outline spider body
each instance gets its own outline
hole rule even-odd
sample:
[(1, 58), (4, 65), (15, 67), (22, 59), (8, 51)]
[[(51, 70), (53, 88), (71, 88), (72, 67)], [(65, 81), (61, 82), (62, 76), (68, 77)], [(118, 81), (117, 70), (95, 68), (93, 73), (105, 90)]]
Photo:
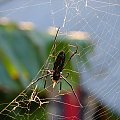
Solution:
[(63, 69), (65, 61), (65, 55), (64, 51), (61, 51), (58, 55), (54, 63), (53, 72), (53, 80), (57, 82), (60, 78), (60, 75)]
[(64, 66), (65, 60), (65, 55), (64, 51), (61, 51), (58, 55), (54, 63), (53, 72), (53, 81), (52, 79), (53, 83), (53, 87), (54, 87), (56, 83), (60, 80), (61, 74), (62, 71)]

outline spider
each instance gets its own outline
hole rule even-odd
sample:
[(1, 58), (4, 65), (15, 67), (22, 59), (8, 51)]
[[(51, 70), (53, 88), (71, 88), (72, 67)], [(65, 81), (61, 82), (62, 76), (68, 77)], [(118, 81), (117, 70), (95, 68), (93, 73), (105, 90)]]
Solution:
[[(63, 79), (70, 87), (74, 95), (79, 103), (80, 106), (82, 107), (82, 106), (77, 95), (74, 90), (72, 85), (68, 82), (66, 78), (70, 75), (68, 73), (67, 77), (64, 77), (62, 74), (63, 69), (64, 69), (67, 64), (77, 52), (78, 50), (78, 46), (76, 50), (73, 54), (72, 54), (66, 63), (65, 62), (65, 52), (64, 51), (60, 51), (56, 58), (55, 62), (54, 63), (53, 70), (48, 70), (50, 69), (45, 70), (47, 71), (47, 74), (43, 76), (38, 78), (37, 80), (33, 82), (33, 84), (40, 80), (41, 79), (46, 78), (46, 77), (50, 76), (53, 83), (53, 88), (54, 88), (56, 84), (60, 83), (60, 92), (62, 87), (62, 84), (61, 79)], [(58, 33), (60, 29), (61, 28), (58, 28), (54, 41), (56, 41)], [(46, 79), (45, 79), (44, 90), (46, 87)]]

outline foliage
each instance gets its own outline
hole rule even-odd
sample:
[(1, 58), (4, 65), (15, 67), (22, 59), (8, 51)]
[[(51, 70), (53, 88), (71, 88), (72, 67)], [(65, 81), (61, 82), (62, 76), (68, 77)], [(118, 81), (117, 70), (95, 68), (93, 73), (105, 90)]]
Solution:
[[(31, 81), (35, 76), (46, 60), (50, 54), (50, 51), (54, 43), (53, 41), (55, 36), (52, 36), (47, 33), (41, 33), (33, 29), (29, 30), (21, 30), (17, 24), (13, 23), (9, 23), (5, 24), (0, 24), (0, 103), (10, 102), (17, 94), (21, 91), (26, 88), (26, 87)], [(76, 60), (77, 58), (82, 64), (84, 63), (88, 63), (87, 56), (93, 49), (93, 46), (90, 41), (84, 40), (70, 40), (67, 38), (63, 39), (63, 36), (58, 36), (56, 45), (57, 44), (58, 45), (56, 49), (55, 54), (51, 57), (52, 64), (54, 61), (53, 57), (57, 56), (58, 52), (59, 51), (63, 50), (63, 46), (66, 51), (70, 50), (73, 51), (77, 48), (69, 46), (69, 43), (75, 46), (76, 46), (76, 42), (79, 49), (77, 50), (82, 52), (76, 56)], [(72, 75), (71, 83), (73, 86), (77, 86), (72, 83), (76, 83), (78, 86), (79, 77), (78, 73), (73, 72), (72, 70), (75, 70), (77, 66), (73, 61), (74, 60), (71, 60), (66, 67), (62, 73), (66, 75), (69, 72), (71, 74), (68, 78), (70, 79)], [(70, 53), (66, 53), (66, 60), (70, 58)], [(66, 88), (66, 84), (64, 83), (62, 87)], [(50, 67), (51, 70), (53, 66), (53, 63)], [(43, 88), (44, 85), (40, 86)], [(3, 106), (2, 105), (1, 110)]]

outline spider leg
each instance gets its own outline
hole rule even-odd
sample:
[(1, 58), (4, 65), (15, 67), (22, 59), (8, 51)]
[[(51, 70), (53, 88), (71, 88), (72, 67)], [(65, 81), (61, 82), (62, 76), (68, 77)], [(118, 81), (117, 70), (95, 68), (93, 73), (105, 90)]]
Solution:
[(72, 91), (78, 102), (81, 107), (83, 108), (83, 107), (80, 102), (78, 97), (72, 86), (67, 80), (66, 78), (62, 76), (62, 77), (66, 83), (70, 86)]
[[(62, 89), (62, 83), (63, 82), (59, 81), (60, 85), (59, 94)], [(65, 78), (66, 78), (70, 75), (69, 74), (68, 72)], [(64, 78), (62, 77), (61, 75), (60, 79)], [(62, 74), (62, 73), (61, 72), (61, 74)]]
[(76, 50), (74, 52), (70, 57), (66, 63), (65, 64), (63, 68), (64, 70), (65, 67), (72, 58), (72, 56), (73, 58), (76, 53), (77, 55), (78, 47), (79, 46), (76, 46)]
[(66, 77), (64, 78), (67, 78), (68, 77), (70, 73), (68, 72)]
[(60, 85), (59, 94), (62, 88), (62, 82), (60, 80)]
[[(51, 76), (53, 71), (51, 70), (47, 70), (47, 73)], [(46, 88), (46, 84), (47, 80), (46, 79), (48, 76), (45, 77), (44, 90)]]
[(56, 46), (56, 41), (58, 34), (60, 30), (60, 26), (57, 30), (57, 32), (54, 39), (54, 42), (52, 50), (53, 50), (53, 56), (55, 54)]
[(49, 73), (45, 75), (40, 77), (34, 81), (30, 82), (32, 83), (30, 84), (29, 85), (25, 90), (29, 88), (31, 86), (39, 81), (39, 80), (44, 78), (50, 75), (50, 73)]
[(45, 79), (44, 88), (45, 90), (46, 87), (46, 81)]

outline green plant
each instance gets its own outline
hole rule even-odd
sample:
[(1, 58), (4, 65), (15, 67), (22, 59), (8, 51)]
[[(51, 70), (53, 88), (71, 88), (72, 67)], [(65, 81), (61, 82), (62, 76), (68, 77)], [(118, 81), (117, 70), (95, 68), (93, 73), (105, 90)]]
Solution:
[[(8, 104), (14, 97), (28, 86), (39, 70), (41, 68), (50, 54), (50, 51), (54, 43), (53, 40), (54, 40), (54, 36), (52, 36), (47, 33), (40, 33), (33, 29), (29, 30), (21, 30), (18, 26), (17, 24), (13, 23), (9, 22), (11, 23), (4, 24), (0, 24), (0, 77), (0, 87), (1, 85), (0, 94), (1, 99), (0, 104), (7, 102)], [(70, 75), (68, 78), (71, 80), (71, 84), (75, 87), (78, 86), (79, 80), (79, 75), (76, 71), (76, 67), (77, 67), (74, 61), (75, 59), (80, 62), (81, 64), (86, 63), (86, 65), (90, 65), (88, 63), (87, 55), (91, 53), (92, 50), (93, 52), (93, 46), (91, 42), (86, 40), (69, 40), (66, 36), (64, 40), (62, 36), (58, 36), (56, 44), (57, 45), (54, 56), (50, 57), (51, 61), (50, 62), (54, 63), (54, 58), (57, 54), (59, 50), (60, 51), (63, 50), (63, 46), (64, 47), (66, 51), (73, 51), (75, 50), (76, 42), (77, 44), (79, 53), (75, 58), (74, 60), (71, 60), (66, 67), (62, 73), (66, 75), (69, 71)], [(67, 85), (63, 82), (63, 88), (69, 89), (69, 86)], [(70, 53), (66, 53), (66, 59), (70, 58)], [(38, 87), (43, 90), (43, 84), (42, 84)], [(50, 68), (48, 69), (53, 69), (53, 65), (52, 65), (48, 67)], [(4, 106), (2, 105), (1, 109), (3, 109)], [(72, 47), (70, 45), (71, 43)], [(72, 75), (72, 80), (71, 78)]]

